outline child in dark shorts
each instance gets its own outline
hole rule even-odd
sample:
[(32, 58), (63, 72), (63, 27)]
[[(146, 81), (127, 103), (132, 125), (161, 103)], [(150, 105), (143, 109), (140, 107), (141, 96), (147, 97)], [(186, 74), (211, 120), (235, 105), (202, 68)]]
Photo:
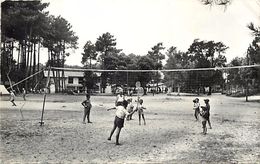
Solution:
[[(111, 138), (115, 130), (117, 129), (116, 138), (116, 145), (119, 145), (119, 137), (121, 129), (124, 127), (124, 120), (126, 115), (130, 115), (134, 113), (136, 110), (130, 113), (128, 113), (126, 109), (127, 103), (127, 101), (125, 100), (122, 102), (117, 102), (116, 109), (116, 115), (114, 120), (114, 124), (109, 137), (108, 136), (108, 140), (111, 140)], [(110, 108), (113, 109), (115, 108)], [(108, 110), (110, 110), (109, 108)]]
[[(210, 110), (209, 101), (208, 99), (203, 100), (205, 101), (206, 106), (201, 106), (202, 112), (201, 110), (200, 114), (202, 118), (202, 122), (203, 134), (205, 135), (207, 133), (207, 129), (206, 125), (207, 121), (209, 121), (209, 115), (210, 117), (209, 110)], [(211, 126), (210, 122), (209, 123), (211, 129)]]
[(209, 99), (205, 99), (204, 102), (205, 100), (205, 106), (207, 107), (208, 113), (208, 117), (207, 121), (209, 125), (209, 129), (213, 129), (212, 128), (210, 120), (210, 108)]
[(86, 124), (85, 119), (86, 119), (86, 115), (87, 117), (88, 123), (92, 123), (90, 120), (89, 115), (90, 117), (90, 111), (92, 106), (90, 100), (90, 96), (88, 93), (86, 96), (86, 100), (85, 100), (81, 103), (84, 107), (83, 122), (83, 124)]

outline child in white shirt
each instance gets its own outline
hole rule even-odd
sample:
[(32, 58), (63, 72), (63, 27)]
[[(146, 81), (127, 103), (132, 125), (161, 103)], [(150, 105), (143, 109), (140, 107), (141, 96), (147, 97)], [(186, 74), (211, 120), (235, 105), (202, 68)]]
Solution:
[[(131, 112), (130, 114), (125, 108), (124, 105), (126, 105), (127, 101), (124, 100), (124, 102), (120, 102), (120, 100), (116, 105), (116, 114), (113, 127), (111, 131), (110, 136), (109, 135), (108, 140), (111, 140), (111, 138), (115, 130), (117, 129), (116, 140), (116, 145), (120, 145), (119, 142), (119, 138), (120, 132), (124, 125), (124, 120), (127, 115), (129, 115), (133, 114), (136, 110)], [(110, 108), (113, 109), (115, 108)], [(110, 110), (109, 108), (108, 110)]]
[[(128, 113), (131, 113), (133, 111), (134, 107), (134, 106), (132, 102), (132, 98), (130, 98), (127, 100), (128, 104), (126, 110), (127, 108)], [(132, 120), (132, 115), (127, 115), (127, 120)]]
[(193, 106), (194, 114), (196, 121), (200, 120), (199, 119), (200, 107), (199, 99), (197, 98), (193, 100), (194, 104)]
[(138, 111), (139, 121), (139, 125), (141, 125), (141, 116), (143, 118), (144, 124), (145, 126), (146, 124), (144, 116), (144, 112), (143, 109), (147, 109), (144, 107), (143, 107), (142, 103), (143, 105), (143, 100), (139, 98), (141, 97), (138, 97), (136, 110)]

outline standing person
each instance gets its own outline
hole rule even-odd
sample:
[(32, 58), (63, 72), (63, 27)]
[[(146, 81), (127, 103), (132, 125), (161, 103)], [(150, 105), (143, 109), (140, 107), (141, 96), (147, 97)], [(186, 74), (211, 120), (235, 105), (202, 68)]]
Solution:
[[(123, 129), (124, 124), (124, 120), (126, 115), (130, 115), (134, 113), (136, 110), (130, 113), (128, 113), (124, 106), (124, 104), (125, 106), (127, 101), (124, 100), (124, 102), (118, 102), (116, 105), (116, 115), (114, 120), (114, 124), (109, 137), (108, 136), (108, 140), (111, 140), (111, 138), (115, 130), (117, 129), (116, 138), (116, 145), (120, 145), (119, 142), (119, 137), (122, 127)], [(115, 108), (110, 108), (113, 109)], [(109, 110), (111, 109), (106, 109)]]
[(139, 98), (141, 97), (138, 96), (137, 105), (136, 110), (138, 111), (139, 121), (139, 125), (141, 125), (141, 116), (143, 118), (144, 124), (145, 126), (146, 124), (144, 116), (144, 111), (143, 110), (147, 108), (143, 107), (142, 103), (143, 105), (143, 100)]
[(119, 93), (116, 98), (115, 105), (119, 104), (117, 103), (119, 102), (123, 102), (125, 100), (125, 96), (123, 95), (123, 91), (120, 87), (119, 92)]
[(13, 91), (11, 91), (10, 94), (10, 103), (11, 101), (13, 105), (11, 106), (17, 106), (14, 101), (15, 101), (15, 95)]
[(133, 93), (133, 90), (131, 88), (129, 92), (130, 97), (132, 97)]
[(209, 125), (209, 128), (212, 129), (211, 123), (210, 120), (210, 108), (209, 99), (205, 99), (205, 101), (204, 99), (205, 105), (208, 111), (208, 120), (207, 121)]
[(210, 110), (209, 101), (210, 100), (206, 99), (204, 100), (206, 105), (205, 106), (201, 106), (201, 110), (202, 109), (200, 113), (200, 114), (202, 117), (203, 134), (206, 134), (207, 133), (207, 129), (206, 124), (208, 120), (210, 128), (211, 130), (211, 124), (209, 120), (210, 113), (209, 112)]
[(197, 122), (199, 120), (199, 116), (198, 118), (200, 111), (200, 106), (199, 99), (197, 98), (193, 100), (194, 106), (193, 104), (194, 115)]
[(87, 124), (86, 123), (85, 121), (86, 117), (87, 116), (88, 123), (92, 123), (90, 120), (89, 115), (90, 117), (90, 111), (92, 107), (90, 100), (90, 96), (88, 93), (86, 96), (86, 100), (85, 100), (81, 103), (84, 107), (83, 122), (83, 124)]
[(200, 113), (202, 120), (202, 124), (203, 132), (201, 132), (205, 135), (207, 133), (207, 129), (206, 124), (208, 117), (208, 112), (206, 108), (206, 107), (203, 106), (201, 107), (202, 109)]
[(22, 93), (24, 101), (26, 101), (26, 91), (24, 87), (22, 90)]
[[(132, 98), (130, 98), (126, 101), (128, 102), (127, 109), (128, 113), (131, 113), (133, 111), (134, 107), (133, 103), (132, 102)], [(127, 115), (127, 120), (132, 120), (132, 115)]]

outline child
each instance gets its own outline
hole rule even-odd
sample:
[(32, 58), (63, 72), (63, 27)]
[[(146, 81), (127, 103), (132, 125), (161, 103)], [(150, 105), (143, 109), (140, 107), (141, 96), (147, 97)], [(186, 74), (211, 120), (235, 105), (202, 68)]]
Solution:
[[(125, 102), (118, 102), (116, 106), (116, 114), (113, 127), (111, 131), (110, 136), (109, 135), (108, 140), (111, 140), (111, 138), (113, 134), (117, 127), (116, 141), (116, 145), (120, 145), (119, 142), (119, 138), (120, 132), (124, 125), (124, 119), (126, 115), (130, 115), (134, 113), (136, 110), (130, 113), (128, 113), (124, 106), (127, 102), (128, 101), (123, 101)], [(106, 110), (108, 110), (115, 109), (113, 108), (109, 109)]]
[(139, 121), (139, 125), (141, 125), (141, 116), (142, 116), (144, 123), (145, 126), (146, 124), (146, 122), (145, 121), (143, 109), (147, 109), (146, 108), (142, 106), (143, 102), (142, 98), (141, 100), (139, 96), (138, 95), (137, 105), (136, 110), (138, 111)]
[(125, 100), (125, 96), (123, 94), (123, 90), (121, 89), (119, 89), (119, 94), (117, 96), (115, 103), (116, 106), (118, 102), (123, 102)]
[(193, 110), (195, 111), (194, 115), (197, 122), (199, 119), (199, 117), (198, 116), (200, 112), (200, 106), (199, 99), (197, 98), (193, 100), (194, 104), (193, 106)]
[[(209, 120), (209, 105), (208, 107), (207, 105), (209, 101), (208, 99), (203, 100), (205, 101), (206, 105), (206, 106), (201, 106), (202, 110), (200, 113), (201, 117), (202, 115), (202, 120), (203, 132), (204, 136), (207, 132), (206, 122)], [(211, 124), (210, 127), (211, 129)]]
[[(134, 107), (134, 105), (132, 103), (132, 98), (130, 98), (126, 101), (128, 102), (127, 109), (128, 113), (131, 113), (133, 111)], [(127, 115), (127, 120), (132, 120), (132, 115)]]
[(83, 122), (83, 124), (86, 124), (85, 119), (86, 119), (86, 115), (87, 117), (88, 123), (92, 123), (89, 118), (90, 114), (90, 111), (92, 106), (90, 100), (90, 96), (88, 93), (86, 96), (86, 100), (85, 100), (81, 103), (84, 107)]
[(11, 91), (10, 94), (10, 103), (11, 101), (13, 105), (11, 106), (16, 106), (15, 101), (14, 103), (15, 99), (15, 95), (13, 91)]
[(24, 101), (26, 101), (26, 91), (24, 87), (22, 90), (22, 93)]
[(210, 120), (210, 108), (209, 99), (205, 99), (204, 101), (206, 106), (208, 110), (208, 121), (207, 119), (209, 126), (209, 128), (212, 129), (211, 123)]

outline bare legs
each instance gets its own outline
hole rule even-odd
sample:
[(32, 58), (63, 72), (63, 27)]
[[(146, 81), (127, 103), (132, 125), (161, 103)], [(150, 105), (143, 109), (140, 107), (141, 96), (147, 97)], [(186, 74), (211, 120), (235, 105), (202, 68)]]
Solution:
[(208, 118), (208, 121), (207, 119), (209, 126), (209, 128), (212, 129), (211, 122), (210, 123), (210, 118)]
[(203, 131), (204, 136), (207, 132), (207, 130), (206, 123), (208, 121), (202, 121)]
[(118, 126), (114, 125), (112, 129), (109, 137), (108, 140), (111, 140), (111, 138), (113, 134), (116, 129), (117, 128), (116, 139), (116, 145), (119, 145), (119, 139), (120, 133), (122, 128), (118, 128), (116, 127)]
[(195, 111), (194, 115), (197, 122), (199, 119), (198, 114), (199, 116), (199, 112), (196, 108)]
[(146, 124), (144, 114), (139, 114), (139, 125), (141, 125), (141, 116), (142, 116), (144, 123), (145, 126)]
[(84, 125), (86, 123), (85, 120), (87, 116), (88, 123), (92, 123), (90, 120), (89, 115), (90, 117), (90, 109), (84, 109), (83, 120)]
[(11, 106), (17, 106), (14, 101), (15, 100), (11, 100), (11, 101), (13, 105)]

